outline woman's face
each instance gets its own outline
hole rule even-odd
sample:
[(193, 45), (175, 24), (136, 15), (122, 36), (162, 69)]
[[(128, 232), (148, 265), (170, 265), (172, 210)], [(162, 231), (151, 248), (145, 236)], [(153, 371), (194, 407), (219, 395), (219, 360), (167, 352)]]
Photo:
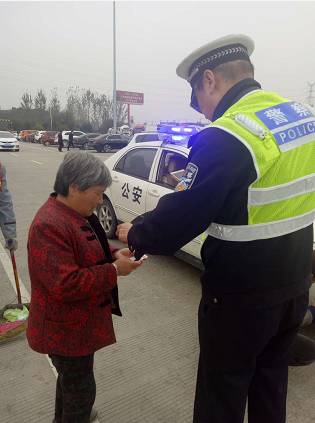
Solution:
[(69, 187), (69, 198), (71, 202), (73, 208), (80, 214), (85, 217), (90, 216), (94, 212), (98, 205), (102, 204), (103, 200), (103, 192), (105, 191), (106, 187), (102, 185), (93, 186), (81, 192), (74, 184)]

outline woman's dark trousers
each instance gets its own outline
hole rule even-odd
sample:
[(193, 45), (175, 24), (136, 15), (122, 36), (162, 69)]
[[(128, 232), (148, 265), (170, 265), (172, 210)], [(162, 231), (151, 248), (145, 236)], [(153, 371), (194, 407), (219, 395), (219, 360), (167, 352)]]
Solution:
[(93, 370), (94, 354), (78, 357), (67, 357), (56, 355), (50, 355), (51, 360), (57, 371), (58, 375), (56, 387), (55, 414), (55, 423), (89, 423), (90, 415), (96, 396), (96, 387)]

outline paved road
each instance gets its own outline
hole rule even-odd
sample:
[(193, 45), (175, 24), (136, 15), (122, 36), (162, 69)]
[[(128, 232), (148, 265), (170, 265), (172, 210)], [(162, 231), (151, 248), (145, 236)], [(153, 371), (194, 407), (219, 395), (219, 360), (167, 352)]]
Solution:
[[(119, 280), (121, 302), (124, 317), (114, 319), (118, 343), (96, 353), (97, 406), (101, 423), (190, 423), (191, 420), (198, 349), (196, 316), (200, 292), (198, 270), (172, 257), (151, 257), (137, 273)], [(31, 351), (27, 346), (24, 335), (5, 344), (0, 344), (0, 423), (48, 423), (52, 418), (55, 377), (45, 357)], [(47, 198), (52, 189), (56, 170), (64, 154), (52, 147), (21, 143), (21, 151), (17, 153), (1, 153), (0, 159), (7, 167), (9, 186), (13, 195), (18, 224), (19, 242), (20, 246), (16, 256), (20, 275), (26, 289), (30, 290), (26, 254), (27, 232), (36, 211)], [(315, 366), (290, 369), (290, 383), (288, 409), (288, 423), (310, 423), (315, 421)], [(12, 300), (14, 294), (3, 264), (1, 269), (2, 277), (1, 301), (5, 304)], [(93, 153), (104, 160), (110, 155)], [(0, 258), (5, 254), (0, 250)]]

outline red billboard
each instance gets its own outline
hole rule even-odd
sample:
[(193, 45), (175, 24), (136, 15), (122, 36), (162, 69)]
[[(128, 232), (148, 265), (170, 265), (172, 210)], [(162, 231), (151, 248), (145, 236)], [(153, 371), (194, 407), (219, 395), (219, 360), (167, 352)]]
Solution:
[(118, 102), (121, 102), (127, 104), (136, 104), (140, 105), (144, 104), (144, 94), (142, 93), (131, 92), (125, 91), (120, 91), (116, 90), (116, 98)]

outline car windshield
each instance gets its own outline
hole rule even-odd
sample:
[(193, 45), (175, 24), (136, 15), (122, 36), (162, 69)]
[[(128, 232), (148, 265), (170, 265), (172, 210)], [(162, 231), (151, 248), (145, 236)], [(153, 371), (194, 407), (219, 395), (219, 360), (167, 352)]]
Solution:
[(15, 139), (14, 135), (8, 132), (1, 132), (0, 130), (0, 138), (9, 138), (13, 139), (11, 138)]

